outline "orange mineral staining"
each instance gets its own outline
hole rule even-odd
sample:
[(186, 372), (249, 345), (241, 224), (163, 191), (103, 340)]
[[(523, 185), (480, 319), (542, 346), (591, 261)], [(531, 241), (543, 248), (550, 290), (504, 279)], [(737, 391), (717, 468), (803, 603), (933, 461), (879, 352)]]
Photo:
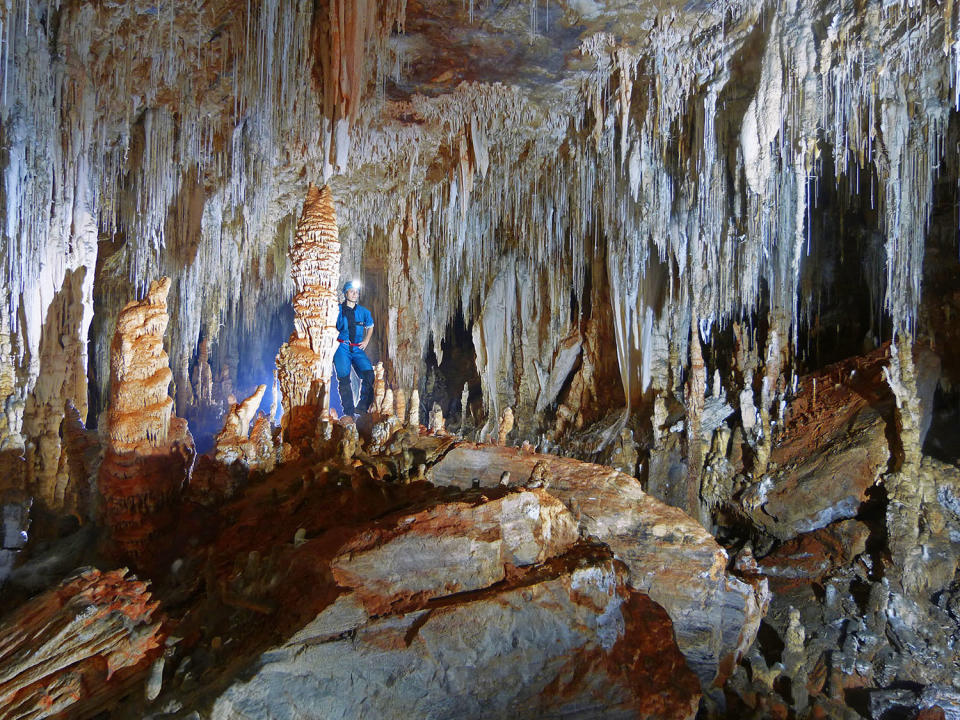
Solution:
[(338, 285), (341, 250), (332, 195), (328, 185), (320, 189), (310, 185), (290, 255), (296, 293), (293, 299), (295, 329), (288, 342), (281, 347), (277, 356), (278, 378), (283, 399), (284, 427), (288, 429), (290, 440), (311, 434), (315, 428), (317, 408), (328, 408), (327, 386), (337, 343)]
[(170, 523), (172, 507), (187, 477), (195, 453), (193, 441), (185, 421), (173, 415), (173, 400), (167, 391), (172, 377), (162, 339), (169, 321), (166, 300), (170, 285), (169, 277), (152, 282), (147, 296), (141, 301), (128, 303), (120, 313), (111, 347), (111, 370), (110, 403), (107, 415), (107, 446), (99, 477), (103, 518), (111, 533), (113, 548), (122, 559), (141, 564), (150, 558), (157, 533)]

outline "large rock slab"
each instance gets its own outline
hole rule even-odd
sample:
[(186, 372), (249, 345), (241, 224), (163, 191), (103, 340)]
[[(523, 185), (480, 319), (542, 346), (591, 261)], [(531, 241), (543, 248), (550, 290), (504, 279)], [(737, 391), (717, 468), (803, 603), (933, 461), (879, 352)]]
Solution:
[(485, 446), (463, 443), (450, 450), (428, 473), (428, 479), (435, 484), (468, 488), (476, 478), (484, 488), (498, 485), (503, 472), (508, 471), (512, 482), (523, 484), (536, 475), (548, 483), (547, 491), (565, 504), (577, 519), (582, 535), (604, 542), (628, 569), (627, 583), (665, 608), (673, 622), (678, 646), (705, 687), (721, 682), (740, 656), (752, 643), (769, 599), (764, 580), (752, 585), (726, 573), (728, 555), (702, 526), (681, 511), (645, 494), (636, 479), (613, 469), (566, 458), (523, 452), (514, 448)]
[(892, 417), (892, 396), (881, 372), (888, 360), (886, 347), (865, 356), (851, 358), (803, 379), (798, 393), (788, 406), (780, 434), (771, 452), (772, 471), (742, 495), (741, 503), (753, 522), (778, 539), (786, 540), (856, 515), (870, 488), (887, 468), (889, 457), (887, 426)]
[(507, 566), (521, 567), (541, 562), (566, 553), (579, 539), (577, 523), (564, 504), (541, 490), (510, 493), (481, 503), (459, 502), (444, 503), (416, 513), (402, 513), (381, 521), (349, 541), (331, 563), (333, 575), (339, 585), (353, 588), (371, 613), (381, 613), (390, 606), (483, 588), (504, 580)]
[(343, 718), (543, 718), (555, 717), (654, 718), (693, 718), (699, 701), (698, 683), (674, 644), (669, 618), (647, 598), (627, 591), (622, 569), (603, 548), (581, 548), (513, 582), (448, 599), (425, 608), (374, 619), (368, 618), (353, 594), (341, 598), (285, 644), (263, 655), (244, 681), (232, 684), (213, 705), (213, 719), (291, 720), (304, 717)]

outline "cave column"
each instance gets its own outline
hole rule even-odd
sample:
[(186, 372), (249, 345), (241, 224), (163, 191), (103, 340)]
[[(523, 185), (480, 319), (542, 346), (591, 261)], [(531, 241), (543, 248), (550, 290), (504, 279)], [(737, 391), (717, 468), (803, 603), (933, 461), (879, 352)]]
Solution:
[(888, 495), (887, 526), (893, 566), (902, 570), (904, 587), (919, 589), (923, 576), (922, 539), (920, 527), (922, 510), (930, 490), (926, 487), (921, 470), (922, 454), (920, 440), (921, 416), (912, 351), (913, 339), (909, 331), (901, 329), (891, 345), (891, 360), (884, 373), (896, 400), (896, 418), (902, 455), (899, 467), (885, 479)]

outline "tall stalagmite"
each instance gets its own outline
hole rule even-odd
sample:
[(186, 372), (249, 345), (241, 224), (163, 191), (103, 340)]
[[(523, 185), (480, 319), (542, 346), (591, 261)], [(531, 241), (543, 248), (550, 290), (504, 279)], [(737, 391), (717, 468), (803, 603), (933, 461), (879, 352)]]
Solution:
[(141, 301), (128, 303), (119, 314), (111, 349), (110, 405), (107, 417), (107, 446), (99, 477), (104, 522), (110, 530), (114, 548), (123, 559), (141, 563), (149, 561), (158, 532), (170, 523), (172, 506), (189, 474), (195, 452), (193, 440), (185, 421), (173, 415), (173, 400), (167, 392), (172, 376), (163, 346), (163, 336), (168, 323), (166, 298), (170, 287), (169, 278), (163, 278), (151, 283), (147, 296)]
[(296, 290), (293, 300), (295, 329), (288, 342), (281, 347), (277, 357), (278, 378), (283, 399), (284, 423), (291, 439), (311, 433), (315, 425), (317, 410), (322, 409), (325, 415), (329, 402), (328, 385), (337, 343), (336, 323), (338, 308), (337, 291), (341, 250), (332, 195), (328, 185), (320, 189), (310, 185), (297, 228), (296, 237), (290, 252), (291, 270)]

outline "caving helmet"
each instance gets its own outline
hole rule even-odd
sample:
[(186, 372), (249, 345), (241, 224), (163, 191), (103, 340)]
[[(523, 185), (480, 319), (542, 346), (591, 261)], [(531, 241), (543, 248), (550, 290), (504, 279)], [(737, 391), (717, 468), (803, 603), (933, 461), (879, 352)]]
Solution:
[(361, 288), (361, 284), (359, 280), (353, 279), (346, 282), (343, 287), (343, 293), (346, 294), (350, 290), (355, 289), (359, 291)]

